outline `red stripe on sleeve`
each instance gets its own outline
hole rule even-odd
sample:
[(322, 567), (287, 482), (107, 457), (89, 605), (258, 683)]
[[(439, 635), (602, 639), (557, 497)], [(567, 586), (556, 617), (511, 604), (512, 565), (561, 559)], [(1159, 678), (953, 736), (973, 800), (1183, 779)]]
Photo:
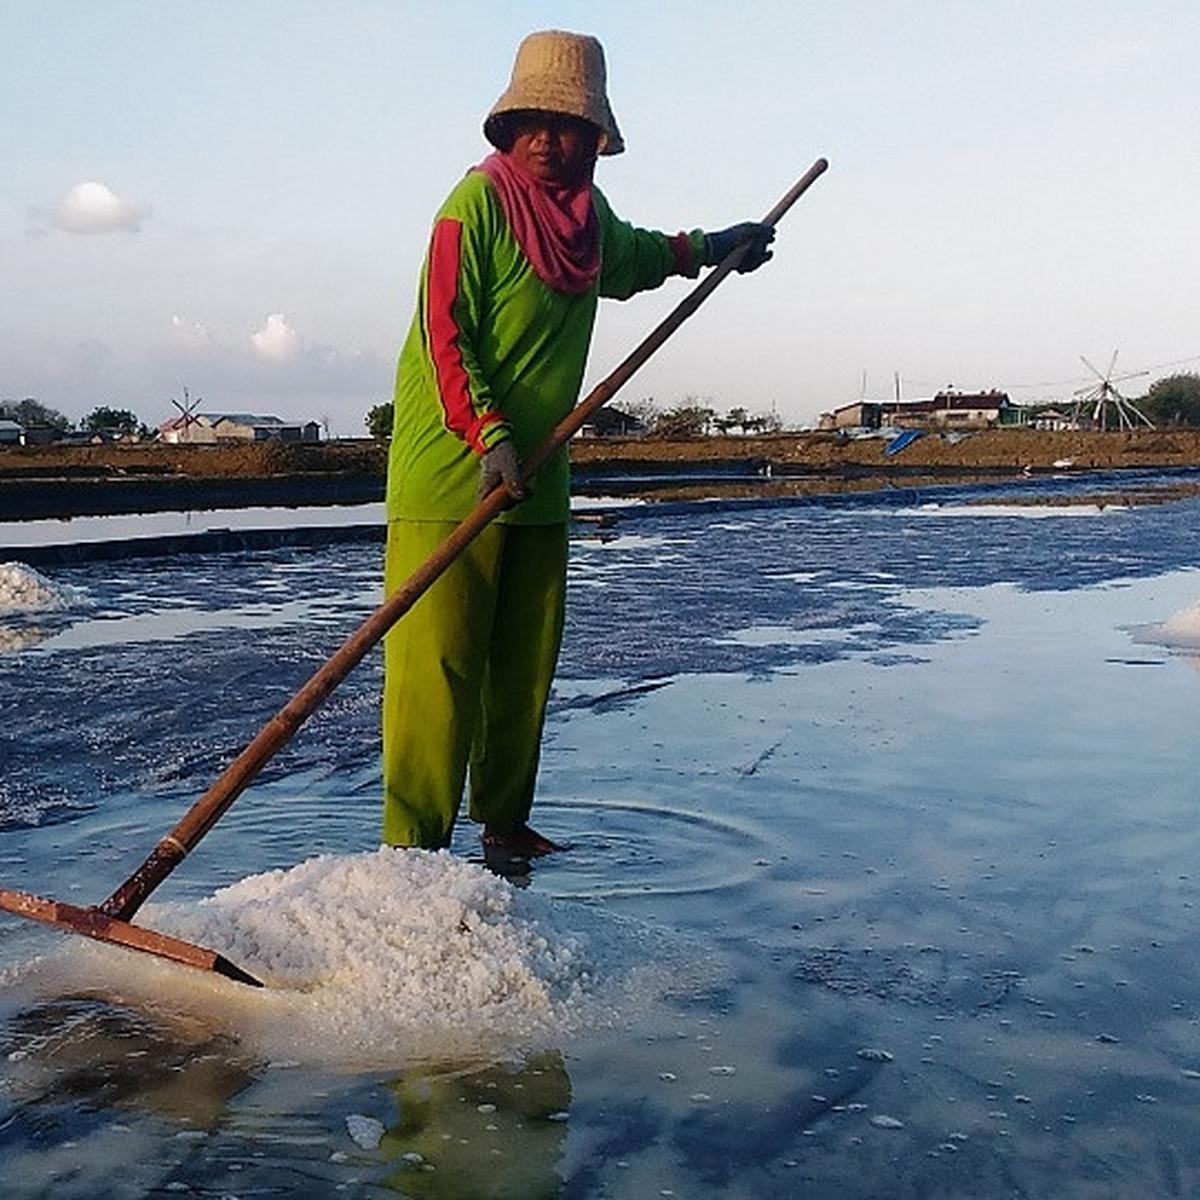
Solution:
[(481, 456), (487, 452), (488, 445), (484, 435), (491, 426), (498, 423), (504, 423), (504, 417), (501, 412), (494, 410), (489, 410), (476, 419), (464, 434), (468, 443), (475, 452)]
[(447, 428), (464, 437), (475, 421), (469, 378), (463, 361), (459, 340), (461, 332), (454, 314), (454, 305), (458, 295), (462, 229), (461, 221), (444, 218), (436, 222), (432, 237), (427, 284), (427, 326), (431, 356)]
[(689, 275), (692, 269), (692, 250), (689, 236), (685, 231), (669, 238), (668, 242), (674, 257), (674, 274)]

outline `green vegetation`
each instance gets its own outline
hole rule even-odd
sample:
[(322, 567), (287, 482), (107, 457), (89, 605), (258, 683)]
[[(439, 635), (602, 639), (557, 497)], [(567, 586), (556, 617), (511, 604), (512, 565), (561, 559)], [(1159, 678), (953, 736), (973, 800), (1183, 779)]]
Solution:
[(648, 402), (651, 411), (643, 418), (649, 436), (666, 440), (695, 438), (717, 433), (725, 435), (735, 431), (745, 434), (778, 433), (783, 424), (776, 414), (752, 414), (742, 406), (732, 407), (723, 416), (714, 408), (690, 396), (681, 403), (661, 412), (653, 410), (653, 402)]
[(12, 420), (26, 428), (43, 426), (47, 426), (61, 432), (68, 432), (72, 427), (71, 421), (63, 414), (44, 405), (32, 398), (26, 398), (19, 402), (13, 401), (0, 401), (0, 418)]
[(1160, 427), (1178, 427), (1193, 428), (1200, 427), (1200, 375), (1193, 373), (1182, 373), (1165, 377), (1155, 382), (1144, 396), (1136, 402), (1149, 419)]
[(371, 437), (378, 440), (389, 441), (392, 435), (394, 410), (392, 401), (374, 405), (365, 415), (365, 424)]
[(677, 439), (689, 439), (704, 436), (711, 432), (716, 414), (715, 410), (690, 399), (657, 415), (650, 428), (649, 436), (666, 440)]
[(131, 410), (123, 409), (116, 409), (106, 406), (99, 406), (84, 418), (80, 425), (82, 431), (110, 436), (149, 436), (150, 431)]

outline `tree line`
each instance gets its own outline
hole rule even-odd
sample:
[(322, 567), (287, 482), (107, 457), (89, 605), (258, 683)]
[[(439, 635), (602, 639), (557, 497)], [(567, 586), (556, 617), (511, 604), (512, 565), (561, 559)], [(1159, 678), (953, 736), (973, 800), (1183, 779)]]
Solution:
[(103, 405), (97, 407), (75, 424), (62, 413), (31, 398), (18, 401), (0, 401), (0, 418), (14, 421), (24, 428), (49, 428), (63, 434), (78, 432), (112, 437), (125, 436), (150, 437), (154, 431), (147, 426), (132, 411)]
[[(776, 414), (754, 414), (742, 407), (733, 407), (722, 413), (705, 400), (688, 397), (676, 405), (663, 409), (651, 398), (600, 408), (591, 420), (592, 429), (597, 436), (634, 435), (653, 438), (684, 439), (736, 432), (744, 434), (772, 433), (782, 430), (782, 423)], [(1178, 373), (1158, 379), (1142, 397), (1129, 397), (1158, 428), (1200, 429), (1200, 373)], [(393, 412), (391, 401), (373, 407), (365, 418), (370, 435), (383, 441), (391, 437)]]
[[(734, 433), (749, 434), (773, 433), (782, 430), (782, 423), (776, 413), (753, 413), (740, 405), (721, 412), (703, 399), (688, 397), (673, 406), (661, 409), (652, 397), (602, 408), (592, 417), (592, 429), (599, 437), (632, 434), (654, 438), (675, 439)], [(47, 427), (62, 433), (78, 432), (109, 437), (129, 436), (150, 437), (154, 432), (133, 411), (100, 404), (76, 424), (60, 412), (30, 397), (20, 401), (0, 400), (0, 419), (12, 420), (25, 427)], [(1161, 428), (1200, 428), (1200, 373), (1177, 373), (1157, 380), (1142, 397), (1130, 397), (1155, 425)], [(370, 436), (384, 441), (392, 436), (393, 408), (391, 401), (372, 406), (364, 418)]]
[[(722, 413), (701, 399), (690, 397), (668, 408), (660, 408), (652, 397), (616, 405), (606, 405), (593, 414), (588, 423), (595, 436), (636, 436), (674, 440), (733, 433), (750, 434), (772, 433), (782, 430), (782, 422), (775, 413), (755, 414), (742, 407), (733, 407)], [(370, 436), (380, 440), (391, 438), (393, 422), (393, 406), (390, 401), (372, 406), (364, 418)]]
[(1135, 400), (1138, 406), (1156, 426), (1164, 428), (1200, 428), (1200, 373), (1182, 373), (1165, 377), (1155, 382), (1143, 397)]

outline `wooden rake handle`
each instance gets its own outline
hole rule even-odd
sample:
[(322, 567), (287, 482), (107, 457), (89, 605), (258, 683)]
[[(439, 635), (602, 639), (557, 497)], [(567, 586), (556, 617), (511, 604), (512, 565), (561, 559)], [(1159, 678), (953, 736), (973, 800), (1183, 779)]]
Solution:
[[(291, 739), (302, 724), (488, 524), (510, 503), (504, 488), (497, 488), (482, 500), (420, 568), (409, 577), (308, 680), (232, 762), (163, 839), (146, 860), (98, 909), (108, 917), (129, 921), (146, 899), (222, 816), (263, 767)], [(564, 418), (522, 464), (522, 480), (529, 480), (578, 430), (591, 414), (606, 403), (739, 265), (750, 247), (743, 241), (710, 272), (608, 377), (601, 382)], [(773, 227), (829, 165), (820, 157), (765, 216), (762, 222)]]

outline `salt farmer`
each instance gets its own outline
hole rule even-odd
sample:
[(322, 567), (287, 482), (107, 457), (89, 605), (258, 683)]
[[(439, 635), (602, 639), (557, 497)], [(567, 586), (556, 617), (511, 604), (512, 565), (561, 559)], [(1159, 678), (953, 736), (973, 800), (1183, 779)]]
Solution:
[(521, 462), (578, 400), (599, 297), (623, 299), (718, 262), (745, 239), (752, 242), (740, 269), (753, 270), (770, 257), (771, 228), (747, 222), (716, 233), (665, 234), (635, 227), (617, 217), (592, 179), (597, 156), (619, 154), (625, 147), (608, 101), (603, 47), (593, 37), (549, 30), (529, 35), (519, 47), (509, 85), (487, 116), (482, 132), (495, 150), (457, 183), (436, 217), (420, 281), (417, 311), (399, 359), (389, 466), (386, 584), (391, 593), (431, 554), (483, 496), (497, 485), (508, 490), (510, 505), (462, 554), (386, 638), (383, 712), (384, 840), (391, 845), (434, 848), (447, 846), (469, 769), (469, 816), (482, 825), (485, 848), (524, 859), (558, 848), (529, 824), (544, 716), (563, 630), (568, 528), (568, 463), (565, 449), (545, 465), (527, 491), (520, 479)]

